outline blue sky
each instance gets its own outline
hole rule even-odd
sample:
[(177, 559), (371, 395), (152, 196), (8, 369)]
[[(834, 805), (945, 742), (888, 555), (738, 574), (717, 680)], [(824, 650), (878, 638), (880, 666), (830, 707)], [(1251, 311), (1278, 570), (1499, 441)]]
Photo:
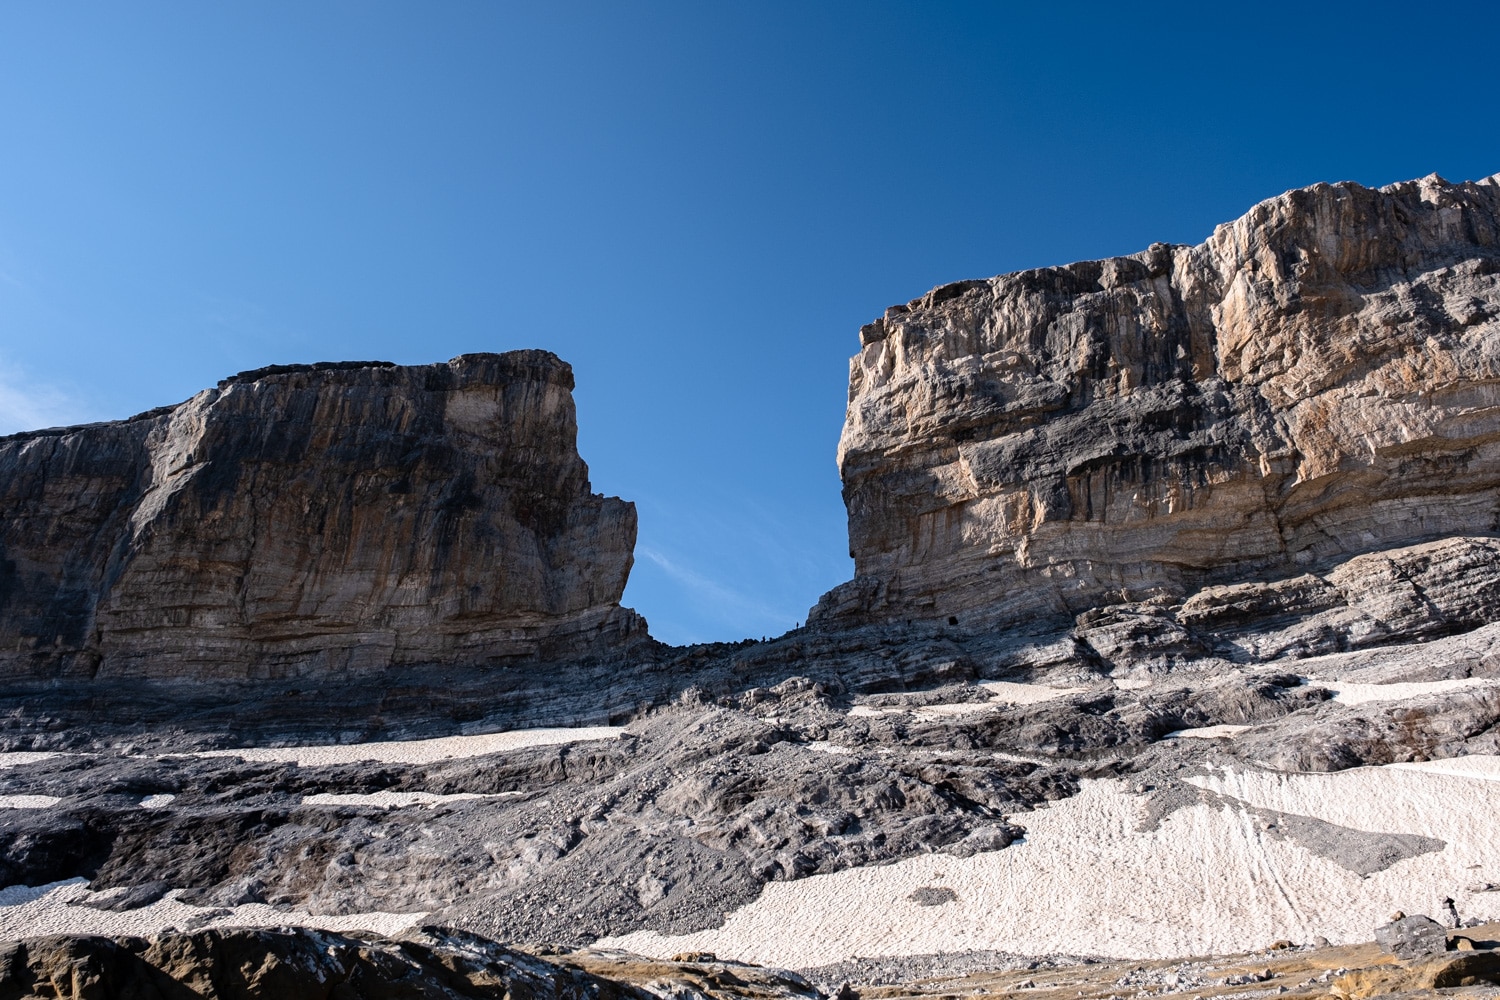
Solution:
[(371, 358), (423, 364), (467, 352), (546, 347), (574, 364), (582, 450), (596, 490), (636, 501), (642, 527), (627, 599), (665, 640), (680, 642), (778, 634), (851, 570), (834, 456), (859, 324), (945, 281), (1139, 250), (1154, 241), (1195, 242), (1263, 197), (1322, 180), (1379, 184), (1436, 172), (1458, 181), (1500, 172), (1500, 17), (1496, 5), (807, 3), (327, 2), (56, 4), (17, 1), (0, 7), (0, 431), (121, 416), (181, 399), (233, 372), (272, 363)]

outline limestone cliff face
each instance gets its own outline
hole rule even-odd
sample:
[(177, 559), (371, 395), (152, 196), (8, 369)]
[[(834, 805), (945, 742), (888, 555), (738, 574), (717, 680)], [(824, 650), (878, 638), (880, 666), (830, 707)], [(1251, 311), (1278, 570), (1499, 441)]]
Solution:
[(618, 605), (632, 561), (636, 524), (633, 504), (592, 494), (585, 465), (577, 454), (572, 369), (547, 351), (462, 356), (446, 364), (412, 367), (357, 363), (272, 368), (233, 377), (179, 405), (120, 422), (15, 435), (0, 444), (0, 677), (70, 676), (241, 679), (419, 664), (489, 664), (512, 658), (596, 648), (644, 628), (638, 618)]
[(1500, 174), (1476, 183), (1451, 184), (1435, 176), (1374, 190), (1349, 183), (1309, 187), (1263, 202), (1195, 247), (1157, 244), (1134, 256), (1035, 270), (941, 287), (862, 328), (839, 455), (857, 579), (826, 596), (814, 614), (993, 620), (1185, 593), (1200, 586), (1257, 575), (1287, 575), (1355, 553), (1457, 534), (1488, 535), (1500, 530)]

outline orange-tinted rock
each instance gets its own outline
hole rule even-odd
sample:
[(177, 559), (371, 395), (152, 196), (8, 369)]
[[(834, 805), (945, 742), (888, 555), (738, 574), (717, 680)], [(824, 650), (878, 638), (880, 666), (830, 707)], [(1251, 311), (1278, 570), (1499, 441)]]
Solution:
[(857, 578), (824, 598), (818, 617), (1004, 620), (1158, 596), (1180, 599), (1199, 587), (1256, 577), (1293, 577), (1352, 555), (1456, 535), (1493, 536), (1500, 522), (1500, 181), (1454, 184), (1433, 177), (1374, 190), (1352, 184), (1318, 185), (1265, 201), (1197, 246), (1155, 245), (1143, 253), (944, 286), (866, 326), (851, 366), (850, 399), (839, 455)]

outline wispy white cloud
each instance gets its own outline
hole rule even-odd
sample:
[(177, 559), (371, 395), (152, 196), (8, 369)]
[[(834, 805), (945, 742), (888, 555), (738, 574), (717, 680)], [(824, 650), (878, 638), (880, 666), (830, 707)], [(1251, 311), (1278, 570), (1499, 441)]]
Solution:
[(688, 591), (694, 601), (713, 616), (727, 622), (778, 622), (788, 617), (784, 609), (775, 608), (699, 572), (652, 547), (637, 543), (636, 554), (649, 560), (665, 574)]
[(32, 379), (16, 367), (0, 361), (0, 434), (4, 434), (81, 422), (89, 419), (87, 406), (73, 394), (57, 386)]

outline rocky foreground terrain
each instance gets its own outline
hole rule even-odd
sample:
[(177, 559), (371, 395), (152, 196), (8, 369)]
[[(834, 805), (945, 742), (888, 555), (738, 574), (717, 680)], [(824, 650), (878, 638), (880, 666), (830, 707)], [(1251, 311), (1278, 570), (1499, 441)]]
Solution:
[(466, 357), (427, 367), (337, 365), (260, 371), (134, 420), (0, 440), (0, 913), (3, 996), (753, 996), (1017, 994), (1044, 996), (1382, 994), (1500, 983), (1491, 931), (1469, 930), (1398, 960), (1372, 939), (1397, 910), (1467, 927), (1500, 917), (1500, 177), (1456, 185), (1434, 178), (1378, 189), (1326, 184), (1266, 201), (1201, 244), (942, 287), (864, 328), (840, 454), (857, 577), (822, 598), (806, 626), (770, 641), (665, 647), (620, 603), (635, 529), (629, 504), (593, 495), (574, 443), (570, 370), (544, 351)]

